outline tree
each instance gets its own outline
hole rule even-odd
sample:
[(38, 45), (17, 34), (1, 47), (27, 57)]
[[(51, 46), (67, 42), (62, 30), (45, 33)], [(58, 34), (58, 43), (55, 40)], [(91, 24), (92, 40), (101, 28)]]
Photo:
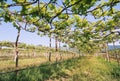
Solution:
[[(80, 50), (91, 52), (89, 51), (93, 48), (92, 45), (95, 45), (96, 48), (96, 43), (91, 42), (94, 40), (100, 40), (105, 38), (112, 34), (111, 30), (115, 28), (117, 26), (119, 27), (120, 18), (120, 14), (119, 10), (115, 9), (115, 8), (120, 2), (119, 0), (110, 0), (106, 1), (94, 0), (66, 0), (62, 1), (56, 0), (51, 0), (44, 2), (44, 0), (12, 0), (11, 4), (10, 2), (9, 4), (8, 0), (1, 0), (0, 7), (0, 20), (4, 21), (5, 22), (9, 22), (13, 23), (13, 26), (17, 28), (18, 34), (16, 40), (16, 45), (15, 43), (16, 49), (16, 55), (17, 53), (17, 45), (20, 33), (20, 30), (24, 30), (30, 32), (36, 32), (44, 35), (48, 35), (51, 34), (56, 37), (60, 38), (61, 41), (66, 43), (71, 46), (78, 48)], [(92, 21), (91, 23), (87, 17), (91, 16), (94, 17), (95, 21), (94, 22)], [(14, 8), (13, 10), (9, 8)], [(79, 47), (83, 46), (82, 47), (82, 48)], [(20, 7), (19, 9), (17, 8)]]

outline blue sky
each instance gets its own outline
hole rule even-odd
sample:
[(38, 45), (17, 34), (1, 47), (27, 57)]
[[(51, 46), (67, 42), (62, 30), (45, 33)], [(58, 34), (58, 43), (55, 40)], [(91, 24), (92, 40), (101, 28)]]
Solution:
[[(24, 42), (24, 43), (37, 45), (40, 44), (45, 46), (49, 46), (49, 38), (46, 36), (40, 37), (42, 36), (37, 35), (36, 33), (32, 33), (28, 32), (22, 30), (21, 33), (19, 40), (19, 42)], [(13, 27), (11, 23), (6, 23), (2, 22), (2, 24), (0, 26), (0, 41), (11, 41), (15, 42), (17, 34), (17, 32), (16, 28)], [(52, 43), (53, 47), (55, 46), (54, 41), (55, 43), (54, 39), (52, 39)]]

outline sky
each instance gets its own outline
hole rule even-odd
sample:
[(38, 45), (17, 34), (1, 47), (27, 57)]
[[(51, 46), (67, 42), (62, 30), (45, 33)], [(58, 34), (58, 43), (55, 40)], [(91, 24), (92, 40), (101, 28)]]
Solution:
[[(28, 44), (41, 45), (45, 46), (49, 46), (49, 37), (45, 36), (42, 37), (38, 35), (35, 33), (25, 32), (27, 31), (22, 30), (20, 35), (19, 42), (22, 42)], [(2, 22), (2, 24), (0, 26), (0, 41), (10, 41), (15, 42), (16, 40), (17, 35), (17, 31), (15, 27), (13, 27), (11, 23), (6, 23)], [(52, 47), (56, 46), (55, 45), (55, 41), (56, 40), (52, 39)]]
[[(38, 35), (35, 33), (25, 32), (27, 31), (22, 30), (21, 33), (19, 40), (19, 42), (22, 42), (28, 44), (41, 45), (45, 46), (49, 46), (49, 37), (45, 36), (42, 37)], [(0, 29), (0, 41), (10, 41), (15, 42), (16, 41), (17, 31), (12, 25), (13, 24), (9, 23), (1, 22)], [(52, 47), (56, 46), (55, 45), (55, 41), (56, 40), (52, 39)], [(91, 20), (89, 21), (93, 21), (92, 17), (88, 18)], [(119, 9), (120, 9), (120, 6), (116, 7)], [(116, 43), (119, 44), (119, 42)]]

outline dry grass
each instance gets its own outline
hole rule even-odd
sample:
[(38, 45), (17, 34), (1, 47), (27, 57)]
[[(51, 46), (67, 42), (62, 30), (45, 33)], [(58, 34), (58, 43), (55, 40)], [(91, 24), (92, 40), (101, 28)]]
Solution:
[[(48, 57), (44, 56), (39, 56), (41, 57), (33, 57), (27, 58), (29, 57), (22, 59), (20, 57), (18, 66), (17, 70), (18, 69), (26, 68), (27, 67), (36, 66), (46, 62), (48, 62)], [(15, 63), (13, 59), (9, 59), (11, 60), (0, 60), (0, 72), (4, 72), (14, 70), (16, 69), (15, 67)], [(55, 62), (56, 61), (56, 57), (59, 62), (60, 58), (59, 52), (55, 52), (57, 53), (53, 53), (51, 58), (51, 62)], [(73, 54), (68, 53), (70, 54), (64, 53), (62, 55), (62, 60), (65, 60), (73, 57)]]
[[(25, 59), (21, 59), (19, 60), (19, 64), (18, 69), (25, 68), (25, 67), (38, 65), (42, 63), (45, 63), (47, 61), (45, 57), (41, 57), (43, 58), (40, 57), (38, 58), (33, 58)], [(17, 69), (15, 68), (15, 64), (14, 60), (6, 60), (4, 61), (0, 61), (0, 66), (1, 64), (0, 71), (1, 72), (10, 70)]]

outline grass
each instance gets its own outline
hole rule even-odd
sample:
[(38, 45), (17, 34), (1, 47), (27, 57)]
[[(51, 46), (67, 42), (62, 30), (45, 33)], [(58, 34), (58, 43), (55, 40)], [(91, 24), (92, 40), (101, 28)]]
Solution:
[[(68, 51), (60, 50), (57, 52), (52, 48), (51, 49), (47, 47), (40, 47), (40, 48), (35, 50), (31, 49), (25, 49), (27, 50), (19, 49), (19, 58), (18, 69), (29, 67), (34, 66), (38, 66), (42, 63), (48, 62), (48, 56), (50, 51), (52, 54), (51, 58), (52, 62), (56, 60), (56, 56), (59, 55), (58, 59), (59, 58), (60, 60), (60, 53), (62, 56), (62, 60), (67, 59), (72, 57), (74, 53)], [(15, 67), (15, 62), (13, 61), (15, 54), (14, 49), (0, 49), (0, 72), (4, 72), (13, 70), (17, 69)]]
[(117, 66), (117, 63), (113, 62), (109, 63), (100, 58), (92, 57), (82, 57), (80, 58), (75, 58), (62, 61), (58, 62), (57, 64), (55, 63), (50, 63), (48, 62), (38, 66), (33, 67), (29, 67), (24, 70), (18, 72), (17, 76), (15, 72), (0, 75), (0, 81), (120, 81), (120, 66)]
[[(35, 57), (31, 57), (19, 58), (19, 62), (17, 70), (18, 69), (34, 66), (38, 66), (43, 63), (48, 62), (48, 57), (47, 57), (43, 55), (38, 57), (37, 56)], [(15, 67), (15, 61), (14, 63), (13, 59), (9, 60), (0, 60), (0, 72), (4, 72), (13, 70), (17, 69)], [(72, 58), (73, 55), (68, 52), (67, 51), (67, 53), (62, 53), (62, 60), (69, 59), (67, 58)], [(58, 52), (55, 53), (53, 53), (51, 57), (51, 62), (57, 61), (56, 60), (56, 54), (60, 55), (59, 54)], [(67, 54), (68, 53), (69, 53), (69, 55)]]
[[(46, 62), (46, 58), (44, 57), (41, 58), (41, 57), (37, 58), (33, 58), (25, 59), (20, 59), (19, 61), (19, 65), (18, 69), (23, 68), (30, 66), (39, 65), (42, 63), (45, 63)], [(12, 60), (7, 60), (5, 61), (0, 61), (1, 66), (0, 69), (1, 72), (6, 71), (8, 71), (16, 69), (15, 66), (15, 62)]]

